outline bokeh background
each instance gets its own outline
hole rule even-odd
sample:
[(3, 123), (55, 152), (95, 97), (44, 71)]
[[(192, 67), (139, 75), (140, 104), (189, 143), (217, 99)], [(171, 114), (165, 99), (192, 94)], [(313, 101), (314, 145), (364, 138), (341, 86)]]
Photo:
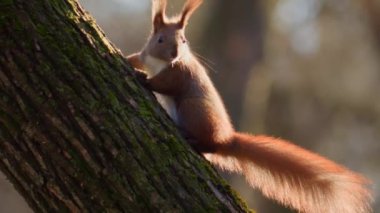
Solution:
[[(195, 14), (188, 27), (187, 36), (194, 51), (201, 56), (225, 102), (236, 129), (257, 134), (267, 134), (288, 139), (302, 146), (315, 151), (369, 177), (374, 182), (372, 187), (375, 197), (374, 212), (380, 211), (380, 115), (380, 1), (375, 0), (210, 0), (205, 0), (204, 4)], [(93, 15), (108, 37), (127, 55), (141, 49), (149, 34), (151, 25), (150, 8), (150, 0), (80, 0), (83, 7)], [(242, 177), (237, 175), (223, 174), (248, 203), (253, 208), (261, 212), (279, 213), (291, 212), (262, 197), (259, 192), (249, 189)], [(0, 212), (31, 212), (6, 179), (0, 173)], [(175, 14), (182, 6), (184, 0), (169, 0), (169, 14)]]

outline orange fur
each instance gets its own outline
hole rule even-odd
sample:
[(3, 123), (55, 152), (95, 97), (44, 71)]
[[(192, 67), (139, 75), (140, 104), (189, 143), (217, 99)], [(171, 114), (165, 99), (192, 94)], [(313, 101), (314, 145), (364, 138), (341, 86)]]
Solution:
[(179, 24), (182, 28), (187, 25), (189, 19), (194, 11), (201, 5), (203, 0), (193, 0), (191, 1), (187, 1), (183, 9), (182, 10), (181, 17), (179, 23)]
[[(225, 170), (243, 173), (251, 186), (259, 189), (268, 197), (276, 200), (285, 205), (290, 206), (302, 212), (315, 213), (334, 213), (338, 212), (351, 213), (361, 213), (370, 212), (369, 200), (371, 200), (369, 191), (364, 186), (369, 183), (365, 178), (329, 160), (295, 145), (283, 140), (265, 136), (255, 136), (239, 133), (235, 133), (232, 142), (218, 147), (217, 154), (222, 158), (218, 158), (208, 155), (211, 161), (222, 166)], [(225, 165), (222, 159), (226, 156), (233, 159), (234, 165)]]
[(127, 57), (127, 59), (132, 66), (137, 69), (142, 70), (144, 69), (144, 65), (141, 61), (140, 58), (140, 54), (138, 53), (134, 54), (133, 54)]
[(188, 0), (183, 10), (181, 18), (176, 21), (166, 22), (165, 9), (166, 1), (154, 0), (156, 7), (153, 17), (159, 17), (154, 26), (154, 30), (147, 44), (141, 52), (127, 58), (138, 66), (150, 63), (149, 67), (158, 68), (146, 83), (154, 91), (172, 98), (175, 104), (171, 107), (176, 111), (176, 121), (194, 147), (205, 155), (208, 160), (225, 170), (244, 174), (248, 182), (252, 187), (260, 189), (266, 196), (301, 212), (316, 213), (364, 213), (371, 212), (369, 204), (371, 197), (366, 187), (368, 183), (365, 178), (329, 160), (286, 141), (265, 136), (256, 136), (235, 132), (220, 96), (213, 85), (205, 69), (193, 54), (184, 39), (184, 28), (190, 16), (202, 1), (198, 0)]

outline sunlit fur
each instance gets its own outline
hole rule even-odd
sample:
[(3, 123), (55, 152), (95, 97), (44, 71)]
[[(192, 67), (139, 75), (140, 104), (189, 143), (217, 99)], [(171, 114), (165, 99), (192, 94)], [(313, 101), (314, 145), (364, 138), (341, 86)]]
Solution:
[[(276, 200), (285, 205), (293, 207), (301, 212), (316, 213), (334, 213), (338, 212), (351, 213), (361, 213), (370, 212), (369, 202), (371, 199), (370, 193), (365, 186), (368, 182), (365, 178), (329, 160), (295, 145), (283, 140), (265, 136), (255, 136), (239, 133), (235, 133), (232, 141), (223, 146), (219, 146), (218, 154), (207, 154), (205, 157), (225, 170), (235, 172), (239, 172), (244, 174), (248, 183), (253, 187), (258, 188), (268, 197)], [(222, 160), (227, 157), (228, 161)]]
[[(172, 98), (172, 104), (169, 110), (175, 110), (176, 114), (175, 121), (188, 139), (198, 151), (202, 152), (209, 161), (223, 169), (232, 172), (237, 172), (245, 175), (247, 181), (252, 187), (260, 189), (264, 195), (296, 210), (307, 213), (366, 213), (371, 212), (370, 204), (371, 196), (367, 188), (368, 181), (363, 177), (327, 159), (281, 139), (264, 136), (256, 136), (235, 132), (220, 96), (213, 85), (205, 69), (191, 51), (184, 39), (184, 30), (190, 16), (202, 2), (202, 0), (188, 0), (179, 16), (170, 19), (165, 16), (166, 0), (153, 0), (153, 30), (147, 44), (140, 53), (131, 55), (127, 58), (136, 68), (141, 69), (147, 68), (152, 71), (147, 83), (153, 91)], [(162, 35), (166, 41), (162, 43), (156, 42)]]

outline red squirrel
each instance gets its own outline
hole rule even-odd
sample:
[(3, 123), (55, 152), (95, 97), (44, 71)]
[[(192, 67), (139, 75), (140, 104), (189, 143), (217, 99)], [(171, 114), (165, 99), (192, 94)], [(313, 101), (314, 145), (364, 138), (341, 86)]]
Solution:
[(367, 188), (368, 181), (363, 177), (327, 159), (284, 140), (266, 136), (258, 136), (236, 132), (231, 123), (223, 103), (208, 75), (206, 70), (191, 51), (185, 36), (185, 28), (191, 15), (201, 4), (203, 0), (187, 0), (180, 15), (170, 18), (165, 15), (167, 0), (153, 0), (153, 30), (147, 43), (141, 52), (128, 56), (128, 60), (137, 70), (149, 70), (149, 77), (145, 79), (145, 85), (158, 94), (165, 95), (164, 106), (170, 115), (196, 149), (204, 155), (209, 161), (225, 170), (242, 173), (250, 185), (261, 190), (264, 195), (300, 212), (311, 213), (363, 213), (372, 212), (370, 206), (371, 194)]

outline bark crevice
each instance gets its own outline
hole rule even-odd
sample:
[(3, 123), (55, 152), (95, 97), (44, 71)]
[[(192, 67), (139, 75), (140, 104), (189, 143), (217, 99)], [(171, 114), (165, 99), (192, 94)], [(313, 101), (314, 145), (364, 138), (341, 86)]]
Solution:
[(248, 209), (225, 184), (203, 158), (193, 152), (181, 137), (176, 128), (154, 98), (152, 94), (141, 87), (123, 56), (107, 39), (92, 19), (79, 6), (75, 0), (45, 0), (27, 1), (10, 0), (1, 2), (0, 13), (0, 87), (0, 169), (9, 179), (35, 212), (65, 211), (74, 212), (158, 212), (211, 212), (244, 212)]

